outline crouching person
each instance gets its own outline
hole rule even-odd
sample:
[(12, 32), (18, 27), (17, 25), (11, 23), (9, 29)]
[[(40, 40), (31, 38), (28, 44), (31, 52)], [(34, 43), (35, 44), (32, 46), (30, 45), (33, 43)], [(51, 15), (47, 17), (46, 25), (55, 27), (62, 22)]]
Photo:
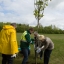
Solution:
[(41, 47), (38, 47), (37, 51), (36, 52), (38, 53), (42, 50), (44, 50), (44, 64), (49, 64), (50, 55), (52, 51), (54, 48), (54, 44), (50, 38), (48, 37), (43, 36), (45, 35), (41, 35), (40, 34), (39, 39), (41, 42)]
[[(41, 41), (39, 40), (39, 36), (40, 36), (36, 30), (34, 33), (35, 45), (34, 43), (35, 54), (35, 58), (39, 56), (42, 61), (43, 53), (45, 51), (42, 50), (38, 53), (36, 53), (36, 51), (40, 46), (41, 48)], [(42, 45), (43, 47), (43, 44)]]
[(4, 25), (3, 28), (0, 33), (0, 52), (2, 55), (2, 64), (13, 64), (13, 58), (16, 57), (16, 53), (18, 53), (18, 47), (16, 37), (16, 32), (15, 27), (16, 29), (16, 23), (11, 23), (11, 25)]

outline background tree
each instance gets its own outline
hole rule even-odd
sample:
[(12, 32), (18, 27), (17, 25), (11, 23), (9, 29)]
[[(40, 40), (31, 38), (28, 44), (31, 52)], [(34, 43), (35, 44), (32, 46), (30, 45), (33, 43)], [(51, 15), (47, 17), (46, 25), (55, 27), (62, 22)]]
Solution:
[(43, 12), (44, 14), (44, 9), (45, 9), (47, 5), (48, 7), (48, 1), (52, 1), (50, 0), (34, 0), (34, 8), (35, 6), (34, 14), (37, 21), (37, 26), (39, 29), (39, 20), (44, 16)]
[[(45, 34), (64, 34), (64, 28), (63, 30), (54, 25), (51, 25), (43, 27), (40, 23), (39, 25), (39, 29), (38, 30), (41, 35), (42, 33)], [(15, 23), (17, 24), (17, 28), (16, 29), (17, 33), (22, 33), (24, 31), (30, 29), (28, 28), (33, 27), (36, 32), (37, 30), (37, 26), (33, 26), (35, 27), (31, 26), (28, 25), (30, 24), (23, 24)], [(4, 25), (8, 24), (9, 26), (10, 22), (5, 22), (7, 23), (1, 22), (0, 23), (0, 32), (3, 27), (3, 25)]]

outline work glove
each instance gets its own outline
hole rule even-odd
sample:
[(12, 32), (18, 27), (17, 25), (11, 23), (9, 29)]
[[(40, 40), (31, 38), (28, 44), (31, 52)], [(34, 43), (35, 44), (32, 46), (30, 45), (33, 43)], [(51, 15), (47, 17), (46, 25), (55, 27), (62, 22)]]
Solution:
[(14, 54), (10, 57), (15, 58), (16, 58), (16, 54)]
[(32, 44), (32, 40), (30, 43)]
[(38, 48), (36, 51), (36, 53), (40, 53), (41, 52), (41, 48)]
[(41, 48), (42, 50), (44, 48), (44, 44)]
[(21, 48), (18, 48), (19, 51), (21, 51)]
[(40, 51), (44, 48), (44, 44), (41, 48), (37, 47), (36, 50), (37, 48), (36, 52), (38, 53), (42, 52)]

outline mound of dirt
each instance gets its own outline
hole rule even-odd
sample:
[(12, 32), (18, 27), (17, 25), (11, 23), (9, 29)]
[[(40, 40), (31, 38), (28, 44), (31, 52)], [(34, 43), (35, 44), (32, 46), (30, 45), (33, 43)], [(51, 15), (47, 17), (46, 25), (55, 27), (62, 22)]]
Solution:
[[(29, 64), (37, 64), (33, 62), (34, 63), (26, 63)], [(42, 63), (36, 63), (39, 64), (44, 64)]]

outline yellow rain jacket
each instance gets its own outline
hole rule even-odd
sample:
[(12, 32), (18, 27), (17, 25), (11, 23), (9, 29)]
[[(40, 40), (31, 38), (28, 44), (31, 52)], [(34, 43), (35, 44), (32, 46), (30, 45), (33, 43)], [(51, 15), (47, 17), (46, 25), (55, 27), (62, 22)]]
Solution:
[(10, 54), (8, 55), (18, 53), (18, 47), (16, 37), (16, 31), (14, 27), (10, 25), (5, 25), (1, 31), (0, 34), (0, 53), (4, 54), (8, 54), (6, 55)]

